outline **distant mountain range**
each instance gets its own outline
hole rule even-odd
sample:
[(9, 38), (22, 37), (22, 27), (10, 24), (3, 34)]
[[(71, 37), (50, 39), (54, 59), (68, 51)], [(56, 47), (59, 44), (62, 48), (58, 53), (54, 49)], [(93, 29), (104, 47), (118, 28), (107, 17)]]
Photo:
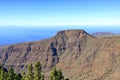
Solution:
[(118, 34), (107, 32), (95, 32), (97, 33), (92, 33), (93, 36), (99, 37), (103, 37), (116, 36), (120, 36), (119, 32)]

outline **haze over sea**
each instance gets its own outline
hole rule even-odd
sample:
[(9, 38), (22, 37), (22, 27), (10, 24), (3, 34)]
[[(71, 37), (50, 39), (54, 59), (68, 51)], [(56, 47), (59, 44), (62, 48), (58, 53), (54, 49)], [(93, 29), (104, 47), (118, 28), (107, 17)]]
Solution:
[(32, 26), (27, 27), (21, 26), (23, 27), (15, 26), (1, 26), (0, 29), (0, 45), (2, 45), (13, 44), (22, 42), (35, 41), (46, 39), (51, 37), (55, 35), (56, 35), (57, 32), (62, 30), (75, 29), (83, 29), (87, 32), (91, 34), (97, 32), (107, 32), (116, 33), (120, 33), (119, 28), (120, 30), (120, 26), (34, 26), (30, 27)]

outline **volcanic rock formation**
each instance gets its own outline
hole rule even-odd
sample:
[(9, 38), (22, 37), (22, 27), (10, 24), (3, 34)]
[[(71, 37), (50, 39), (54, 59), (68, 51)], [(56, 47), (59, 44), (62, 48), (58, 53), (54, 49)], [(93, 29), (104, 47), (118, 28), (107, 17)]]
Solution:
[(88, 34), (88, 33), (83, 30), (64, 30), (66, 31), (61, 31), (59, 32), (54, 36), (52, 38), (40, 41), (24, 43), (20, 43), (12, 45), (5, 46), (1, 46), (0, 49), (0, 63), (5, 65), (8, 68), (12, 66), (15, 70), (17, 72), (21, 72), (24, 70), (26, 70), (27, 65), (31, 63), (33, 63), (33, 65), (36, 61), (40, 61), (43, 66), (43, 70), (46, 74), (50, 71), (53, 66), (55, 66), (58, 68), (62, 69), (64, 75), (70, 79), (71, 80), (119, 80), (120, 78), (120, 37), (111, 37), (97, 38)]

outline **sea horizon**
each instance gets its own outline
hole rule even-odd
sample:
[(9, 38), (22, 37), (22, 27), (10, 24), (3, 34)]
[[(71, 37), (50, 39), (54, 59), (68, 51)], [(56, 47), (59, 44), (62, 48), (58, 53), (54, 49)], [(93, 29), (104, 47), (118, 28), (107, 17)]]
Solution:
[(60, 27), (56, 26), (57, 27), (53, 26), (37, 26), (33, 27), (29, 26), (25, 27), (27, 26), (3, 26), (5, 27), (0, 26), (0, 33), (1, 31), (0, 36), (1, 36), (0, 45), (4, 45), (13, 44), (24, 42), (37, 41), (50, 38), (55, 35), (56, 35), (58, 31), (65, 30), (78, 29), (82, 29), (86, 31), (86, 32), (90, 34), (98, 32), (108, 32), (116, 34), (119, 34), (120, 33), (119, 28), (120, 30), (120, 26), (98, 26), (100, 25), (96, 26), (76, 26), (70, 25), (72, 26), (58, 26)]

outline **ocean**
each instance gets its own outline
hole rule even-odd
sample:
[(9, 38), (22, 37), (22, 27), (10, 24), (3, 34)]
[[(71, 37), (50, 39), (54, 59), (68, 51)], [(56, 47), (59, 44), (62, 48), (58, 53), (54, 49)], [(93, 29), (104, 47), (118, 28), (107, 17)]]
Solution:
[(52, 26), (54, 27), (50, 26), (42, 26), (38, 27), (40, 26), (34, 27), (36, 26), (29, 26), (31, 27), (27, 26), (28, 27), (24, 26), (26, 27), (21, 26), (23, 27), (18, 26), (20, 27), (16, 26), (0, 26), (0, 45), (5, 45), (19, 43), (23, 42), (36, 41), (49, 38), (55, 35), (56, 35), (57, 32), (62, 30), (73, 29), (83, 29), (87, 32), (91, 34), (97, 32), (109, 32), (116, 33), (120, 33), (120, 27), (118, 26)]

